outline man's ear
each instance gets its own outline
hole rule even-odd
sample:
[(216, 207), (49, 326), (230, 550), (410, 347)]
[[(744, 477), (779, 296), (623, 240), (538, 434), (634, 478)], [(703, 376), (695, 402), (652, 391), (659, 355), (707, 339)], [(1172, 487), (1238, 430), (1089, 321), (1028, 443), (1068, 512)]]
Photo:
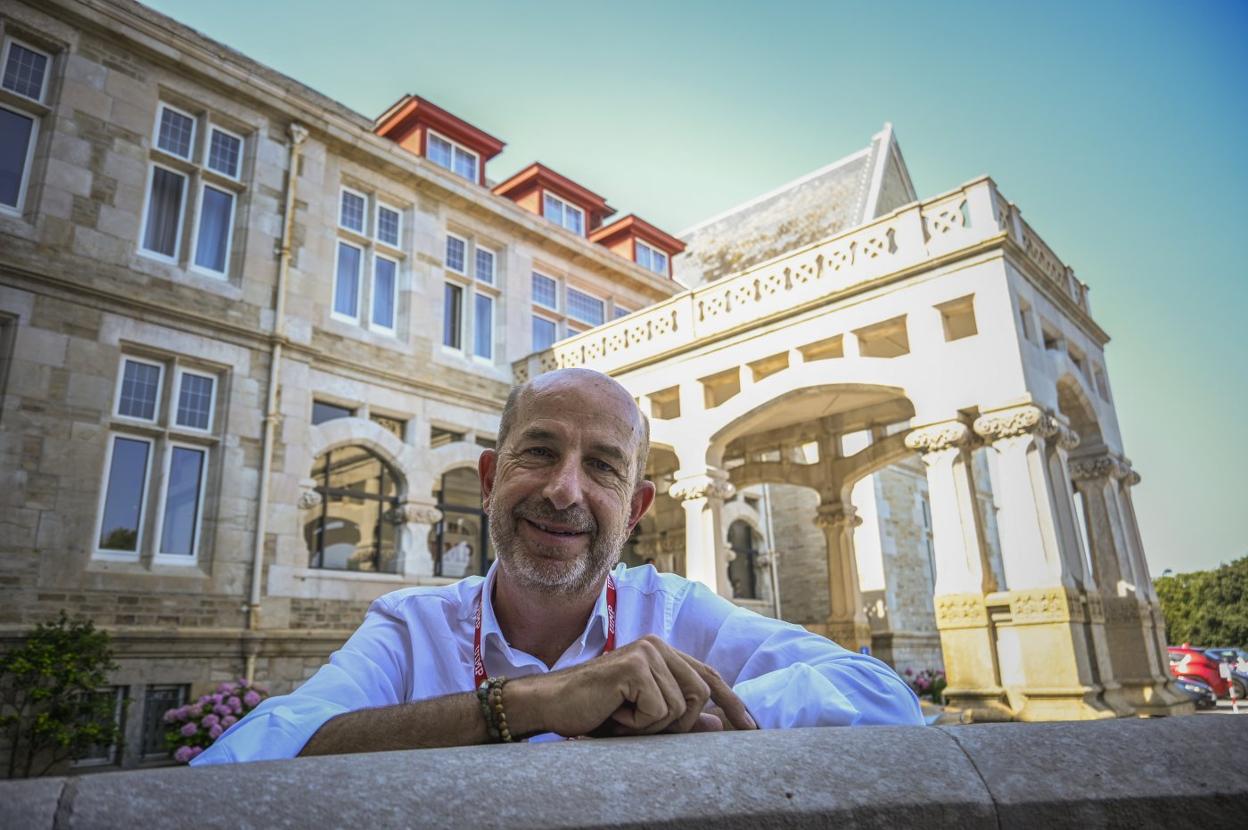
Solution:
[(492, 449), (485, 449), (478, 459), (478, 472), (481, 490), (482, 508), (488, 510), (489, 500), (494, 488), (498, 456), (496, 451)]
[(656, 494), (656, 486), (652, 481), (644, 480), (635, 487), (631, 499), (628, 529), (630, 533), (653, 504)]

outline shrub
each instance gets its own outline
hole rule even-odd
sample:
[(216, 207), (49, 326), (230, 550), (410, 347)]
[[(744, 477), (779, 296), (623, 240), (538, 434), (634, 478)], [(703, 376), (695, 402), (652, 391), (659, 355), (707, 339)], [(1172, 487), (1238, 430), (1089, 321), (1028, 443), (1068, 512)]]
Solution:
[(236, 682), (227, 681), (220, 684), (214, 693), (201, 696), (196, 702), (168, 710), (163, 714), (163, 721), (166, 725), (166, 743), (175, 761), (186, 764), (213, 743), (223, 732), (259, 705), (269, 694), (267, 689), (241, 678)]
[(42, 775), (61, 761), (84, 757), (93, 746), (114, 744), (118, 736), (113, 697), (97, 693), (117, 666), (113, 663), (109, 634), (96, 630), (93, 623), (85, 619), (69, 619), (63, 610), (56, 622), (37, 625), (20, 646), (0, 656), (0, 728), (6, 731), (10, 750), (8, 777)]
[(904, 673), (907, 680), (918, 696), (927, 697), (934, 703), (939, 704), (943, 703), (943, 693), (947, 685), (946, 677), (943, 671), (938, 669), (925, 669), (917, 673), (908, 668)]

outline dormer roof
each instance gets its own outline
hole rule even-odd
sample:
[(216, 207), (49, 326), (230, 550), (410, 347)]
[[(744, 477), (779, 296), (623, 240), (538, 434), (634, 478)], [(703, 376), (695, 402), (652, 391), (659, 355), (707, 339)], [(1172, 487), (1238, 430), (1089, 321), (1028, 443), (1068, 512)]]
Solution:
[(493, 188), (495, 194), (512, 200), (535, 213), (542, 214), (542, 192), (547, 192), (585, 211), (588, 233), (601, 225), (602, 219), (615, 213), (615, 209), (608, 205), (605, 198), (538, 162), (535, 162)]
[(610, 247), (617, 241), (625, 237), (637, 238), (671, 256), (683, 252), (686, 244), (678, 238), (661, 230), (632, 213), (592, 232), (589, 237), (591, 241)]
[(400, 99), (375, 120), (373, 131), (378, 135), (389, 139), (417, 155), (427, 157), (427, 131), (431, 130), (478, 155), (480, 162), (478, 166), (478, 184), (485, 184), (485, 162), (499, 154), (506, 143), (419, 96), (408, 94)]

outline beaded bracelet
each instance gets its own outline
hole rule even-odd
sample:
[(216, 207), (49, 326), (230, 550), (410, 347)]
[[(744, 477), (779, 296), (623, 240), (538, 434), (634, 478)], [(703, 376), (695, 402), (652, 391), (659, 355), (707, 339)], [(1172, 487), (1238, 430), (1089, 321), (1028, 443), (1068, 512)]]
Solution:
[(503, 703), (503, 688), (508, 679), (504, 676), (487, 678), (476, 690), (477, 698), (482, 710), (486, 725), (488, 738), (492, 742), (514, 742), (508, 726)]

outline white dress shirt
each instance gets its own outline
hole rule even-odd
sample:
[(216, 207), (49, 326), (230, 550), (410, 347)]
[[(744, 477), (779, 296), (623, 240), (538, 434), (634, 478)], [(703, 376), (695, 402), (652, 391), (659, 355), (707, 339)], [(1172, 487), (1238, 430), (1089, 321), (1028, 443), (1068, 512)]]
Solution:
[[(292, 694), (270, 698), (233, 726), (193, 761), (193, 765), (290, 758), (296, 756), (322, 724), (339, 713), (472, 691), (474, 620), (477, 601), (483, 596), (482, 652), (488, 674), (513, 678), (568, 668), (600, 655), (607, 636), (605, 586), (583, 632), (550, 669), (536, 657), (510, 647), (500, 629), (490, 601), (497, 563), (484, 578), (470, 577), (448, 586), (407, 588), (382, 596), (372, 604), (361, 626), (318, 672)], [(760, 728), (876, 724), (923, 724), (917, 696), (886, 664), (869, 656), (851, 652), (799, 626), (765, 617), (726, 601), (702, 585), (648, 566), (628, 569), (621, 563), (614, 571), (617, 587), (617, 648), (651, 634), (715, 668), (745, 704)]]

